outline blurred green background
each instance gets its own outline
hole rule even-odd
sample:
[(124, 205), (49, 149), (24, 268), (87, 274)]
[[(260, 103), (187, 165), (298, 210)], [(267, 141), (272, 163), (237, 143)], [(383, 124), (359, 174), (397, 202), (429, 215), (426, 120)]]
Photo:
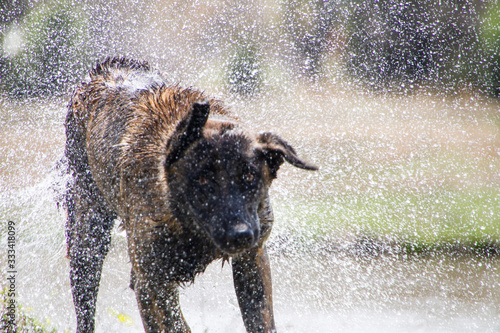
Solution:
[(375, 89), (407, 91), (417, 85), (457, 91), (467, 85), (498, 97), (500, 73), (500, 7), (496, 1), (395, 1), (361, 1), (287, 0), (178, 2), (174, 1), (90, 0), (55, 0), (45, 1), (23, 0), (5, 0), (0, 5), (0, 42), (2, 49), (0, 65), (1, 87), (4, 93), (16, 96), (36, 96), (66, 92), (95, 60), (109, 55), (122, 54), (145, 58), (157, 64), (167, 64), (177, 75), (189, 68), (196, 70), (210, 66), (212, 78), (232, 86), (233, 91), (246, 95), (263, 84), (271, 84), (264, 79), (273, 74), (277, 67), (295, 76), (320, 79), (360, 81)]
[[(96, 60), (119, 54), (144, 59), (166, 72), (173, 82), (196, 86), (227, 101), (249, 125), (276, 131), (298, 145), (300, 152), (320, 166), (320, 173), (304, 175), (284, 167), (274, 194), (277, 218), (283, 231), (309, 239), (325, 238), (346, 239), (380, 239), (416, 248), (449, 245), (490, 248), (497, 252), (500, 236), (500, 124), (499, 106), (500, 58), (500, 6), (497, 1), (320, 1), (316, 0), (282, 1), (198, 1), (72, 0), (48, 1), (2, 1), (0, 15), (0, 90), (4, 99), (2, 114), (3, 124), (4, 174), (14, 178), (21, 162), (29, 164), (30, 153), (15, 127), (16, 119), (41, 116), (38, 97), (60, 96), (64, 100)], [(40, 164), (50, 166), (65, 141), (61, 126), (44, 130), (53, 132), (50, 140), (41, 136), (37, 149), (47, 150)]]

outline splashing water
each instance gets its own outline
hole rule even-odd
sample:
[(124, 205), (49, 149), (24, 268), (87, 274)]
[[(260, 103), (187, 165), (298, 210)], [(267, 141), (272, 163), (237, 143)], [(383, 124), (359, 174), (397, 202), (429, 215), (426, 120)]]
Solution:
[[(82, 2), (61, 1), (43, 5), (30, 3), (21, 14), (12, 14), (10, 21), (2, 21), (3, 51), (0, 74), (18, 72), (30, 78), (59, 77), (60, 82), (42, 79), (37, 83), (12, 80), (13, 86), (0, 81), (0, 230), (0, 290), (6, 286), (7, 242), (4, 231), (9, 220), (16, 224), (16, 299), (25, 315), (58, 332), (74, 331), (76, 323), (71, 296), (64, 230), (65, 212), (54, 203), (65, 184), (55, 167), (63, 153), (65, 137), (63, 124), (71, 82), (81, 80), (90, 62), (108, 55), (122, 54), (146, 60), (167, 73), (173, 82), (196, 86), (225, 101), (250, 129), (277, 132), (291, 142), (304, 158), (320, 166), (320, 172), (304, 174), (284, 165), (271, 191), (276, 223), (269, 243), (272, 265), (276, 323), (279, 332), (496, 332), (500, 330), (500, 265), (498, 258), (500, 231), (500, 103), (476, 90), (473, 71), (457, 77), (446, 57), (462, 65), (479, 50), (471, 48), (457, 55), (447, 49), (441, 54), (444, 60), (427, 68), (431, 76), (423, 77), (427, 70), (410, 71), (438, 57), (437, 53), (401, 68), (403, 61), (391, 62), (386, 52), (402, 53), (403, 40), (388, 46), (384, 41), (395, 26), (400, 27), (396, 36), (414, 36), (403, 27), (420, 27), (425, 33), (447, 31), (438, 21), (424, 22), (422, 13), (398, 5), (374, 9), (356, 34), (351, 31), (352, 16), (364, 8), (343, 6), (341, 2), (304, 1), (286, 2), (259, 1), (190, 3), (86, 0)], [(217, 262), (182, 291), (183, 312), (194, 332), (244, 332), (228, 267)], [(143, 332), (134, 293), (128, 288), (130, 271), (124, 232), (114, 229), (111, 250), (105, 262), (97, 306), (96, 323), (98, 332)], [(70, 33), (55, 36), (67, 56), (58, 58), (48, 70), (42, 57), (35, 61), (28, 56), (50, 44), (51, 34), (36, 35), (34, 27), (55, 27), (71, 27)], [(468, 22), (443, 10), (435, 17), (470, 26), (471, 35), (495, 49), (488, 34), (496, 20), (475, 15), (469, 2), (465, 8), (473, 14)], [(487, 21), (489, 30), (481, 34), (474, 19)], [(72, 7), (67, 21), (54, 12)], [(402, 26), (407, 12), (419, 19)], [(353, 46), (370, 45), (353, 56)], [(365, 59), (374, 46), (380, 47), (373, 58)], [(401, 19), (379, 25), (386, 16)], [(235, 76), (234, 68), (251, 69)], [(382, 67), (387, 76), (374, 76)], [(412, 47), (424, 41), (414, 39)], [(484, 78), (495, 77), (494, 70)]]

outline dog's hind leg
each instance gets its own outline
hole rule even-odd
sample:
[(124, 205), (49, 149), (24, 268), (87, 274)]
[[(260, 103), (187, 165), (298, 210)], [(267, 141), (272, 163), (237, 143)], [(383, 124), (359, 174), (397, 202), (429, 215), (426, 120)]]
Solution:
[[(68, 161), (68, 172), (72, 174), (73, 179), (68, 185), (66, 196), (66, 204), (68, 216), (66, 227), (68, 250), (68, 254), (70, 261), (70, 278), (77, 319), (77, 332), (82, 333), (94, 332), (94, 319), (96, 302), (103, 262), (108, 250), (111, 239), (111, 232), (116, 214), (109, 209), (103, 196), (96, 184), (89, 167), (86, 149), (86, 129), (81, 126), (81, 120), (76, 119), (76, 110), (70, 107), (66, 120), (66, 131), (67, 137), (65, 154)], [(78, 94), (74, 98), (79, 99)]]
[(104, 199), (93, 182), (77, 177), (74, 187), (68, 192), (67, 197), (68, 218), (67, 225), (68, 252), (70, 260), (70, 277), (73, 297), (77, 318), (77, 333), (94, 332), (94, 319), (96, 302), (101, 274), (103, 262), (108, 250), (111, 239), (111, 231), (115, 217), (113, 213), (109, 212), (104, 205)]

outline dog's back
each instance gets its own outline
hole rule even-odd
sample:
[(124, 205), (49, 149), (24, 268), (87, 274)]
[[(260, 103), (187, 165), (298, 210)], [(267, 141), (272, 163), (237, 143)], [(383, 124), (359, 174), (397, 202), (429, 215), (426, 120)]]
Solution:
[[(180, 121), (185, 118), (194, 103), (207, 100), (206, 96), (200, 91), (169, 84), (159, 72), (151, 70), (147, 63), (121, 58), (110, 58), (95, 67), (90, 73), (90, 77), (76, 91), (71, 100), (66, 124), (68, 133), (74, 140), (68, 143), (66, 153), (73, 165), (75, 169), (86, 165), (107, 201), (120, 216), (130, 213), (123, 210), (128, 206), (127, 202), (133, 201), (136, 208), (140, 206), (143, 213), (149, 214), (152, 220), (163, 221), (167, 218), (164, 213), (168, 211), (165, 200), (168, 195), (165, 185), (164, 165), (167, 149), (166, 144)], [(231, 118), (229, 112), (224, 109), (218, 101), (210, 100), (210, 114), (216, 117)]]

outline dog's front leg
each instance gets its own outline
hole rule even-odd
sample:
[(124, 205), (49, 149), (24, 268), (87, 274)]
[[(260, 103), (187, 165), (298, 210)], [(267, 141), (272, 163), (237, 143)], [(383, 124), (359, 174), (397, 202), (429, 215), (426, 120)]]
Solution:
[(181, 312), (179, 300), (178, 283), (174, 282), (169, 282), (167, 274), (161, 270), (161, 262), (155, 260), (155, 257), (152, 244), (149, 242), (147, 232), (141, 233), (136, 231), (131, 238), (129, 235), (129, 252), (132, 265), (132, 286), (135, 292), (144, 327), (147, 333), (189, 333), (191, 332)]
[(233, 258), (232, 262), (233, 276), (236, 293), (246, 329), (250, 333), (267, 333), (276, 332), (273, 314), (271, 274), (269, 261), (265, 247), (253, 249), (237, 257)]
[(175, 282), (159, 288), (153, 287), (150, 282), (141, 280), (136, 277), (136, 281), (134, 287), (145, 331), (149, 333), (155, 333), (159, 332), (166, 333), (191, 333), (190, 329), (184, 319), (180, 309), (178, 287)]

